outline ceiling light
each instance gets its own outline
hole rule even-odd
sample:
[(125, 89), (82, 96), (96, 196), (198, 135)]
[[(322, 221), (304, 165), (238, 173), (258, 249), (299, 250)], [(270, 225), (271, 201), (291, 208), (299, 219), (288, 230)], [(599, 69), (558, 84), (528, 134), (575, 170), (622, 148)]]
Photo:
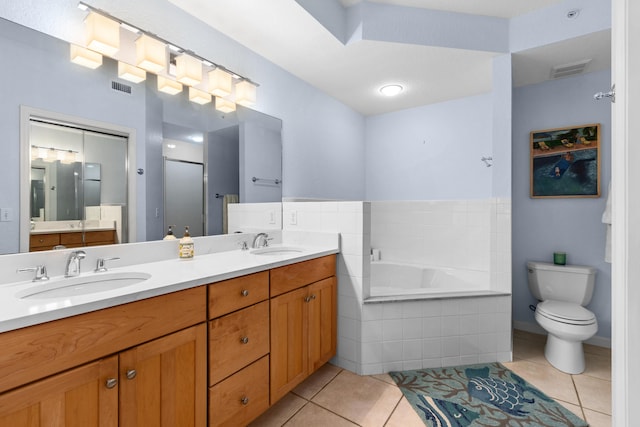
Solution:
[(90, 49), (101, 53), (108, 56), (113, 56), (119, 50), (120, 44), (120, 24), (104, 16), (94, 12), (90, 12), (85, 21), (85, 36), (86, 46)]
[(165, 68), (167, 63), (166, 54), (166, 45), (162, 42), (145, 34), (144, 34), (136, 40), (136, 50), (137, 66), (150, 72), (157, 73), (161, 71)]
[(225, 98), (216, 97), (215, 100), (215, 109), (222, 112), (227, 113), (228, 113), (232, 112), (236, 110), (236, 105), (234, 102), (224, 99)]
[(189, 100), (191, 101), (202, 105), (211, 102), (211, 95), (208, 93), (198, 89), (192, 88), (194, 87), (189, 87)]
[(236, 103), (241, 105), (248, 106), (253, 106), (256, 101), (256, 86), (248, 80), (242, 80), (236, 84)]
[(123, 79), (135, 83), (140, 83), (146, 79), (146, 74), (145, 70), (123, 62), (118, 62), (118, 76)]
[(122, 28), (136, 34), (138, 34), (142, 32), (137, 28), (126, 23), (123, 22), (119, 24)]
[(188, 86), (194, 86), (200, 84), (202, 80), (202, 62), (198, 59), (186, 54), (176, 57), (176, 80)]
[(157, 89), (162, 92), (172, 95), (178, 94), (178, 93), (182, 92), (183, 88), (182, 84), (170, 79), (166, 78), (162, 76), (157, 76)]
[(392, 96), (398, 95), (400, 93), (404, 90), (403, 86), (402, 86), (398, 84), (389, 84), (391, 85), (386, 85), (381, 87), (379, 90), (383, 95), (391, 97)]
[(71, 44), (70, 47), (70, 59), (73, 63), (89, 68), (93, 69), (97, 68), (102, 65), (103, 58), (101, 54), (90, 50), (83, 47)]
[(208, 91), (212, 94), (218, 97), (224, 97), (230, 95), (232, 91), (232, 76), (227, 72), (221, 68), (216, 68), (208, 73)]
[(165, 146), (168, 146), (166, 147), (170, 149), (174, 149), (176, 148), (176, 144), (170, 143), (169, 143)]

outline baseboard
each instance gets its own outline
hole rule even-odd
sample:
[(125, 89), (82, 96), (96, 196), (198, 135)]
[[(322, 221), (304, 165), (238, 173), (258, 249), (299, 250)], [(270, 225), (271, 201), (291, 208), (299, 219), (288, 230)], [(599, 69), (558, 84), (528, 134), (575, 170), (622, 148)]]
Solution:
[[(536, 323), (533, 323), (513, 320), (513, 328), (527, 332), (544, 335), (546, 335), (546, 331)], [(585, 341), (585, 343), (600, 347), (611, 348), (611, 338), (603, 337), (597, 335)]]

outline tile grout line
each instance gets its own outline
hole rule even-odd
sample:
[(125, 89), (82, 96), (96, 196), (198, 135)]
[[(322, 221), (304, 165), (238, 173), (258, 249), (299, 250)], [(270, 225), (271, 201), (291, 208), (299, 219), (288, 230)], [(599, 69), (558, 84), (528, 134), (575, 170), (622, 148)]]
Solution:
[(576, 395), (582, 415), (582, 419), (586, 422), (586, 414), (585, 414), (583, 405), (575, 382), (574, 375), (570, 375), (571, 379)]

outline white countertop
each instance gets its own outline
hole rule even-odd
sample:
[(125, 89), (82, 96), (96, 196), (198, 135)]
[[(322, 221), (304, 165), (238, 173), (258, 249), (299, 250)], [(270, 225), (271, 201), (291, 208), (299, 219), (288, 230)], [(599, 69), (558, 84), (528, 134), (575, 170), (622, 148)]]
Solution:
[(75, 228), (61, 227), (57, 228), (41, 229), (31, 230), (30, 233), (32, 235), (46, 234), (57, 233), (73, 233), (94, 231), (115, 230), (115, 228), (112, 224), (111, 226), (86, 226), (82, 228)]
[[(276, 255), (257, 255), (247, 251), (236, 250), (195, 256), (195, 258), (188, 260), (173, 259), (109, 269), (109, 273), (124, 272), (149, 273), (151, 278), (136, 284), (111, 290), (70, 297), (55, 297), (44, 299), (16, 298), (16, 293), (44, 283), (54, 285), (65, 278), (60, 276), (52, 277), (49, 281), (36, 283), (29, 281), (24, 281), (0, 285), (0, 333), (20, 328), (123, 304), (199, 286), (331, 254), (337, 253), (339, 249), (335, 246), (313, 246), (295, 245), (302, 251)], [(77, 277), (98, 275), (103, 273), (86, 272)]]

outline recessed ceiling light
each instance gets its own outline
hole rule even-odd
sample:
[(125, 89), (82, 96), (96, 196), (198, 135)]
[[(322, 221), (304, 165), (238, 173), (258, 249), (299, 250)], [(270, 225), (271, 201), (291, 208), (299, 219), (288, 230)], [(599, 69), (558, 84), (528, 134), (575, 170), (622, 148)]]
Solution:
[(381, 87), (379, 90), (383, 95), (388, 96), (393, 96), (397, 95), (403, 91), (404, 90), (403, 86), (396, 84), (389, 84), (391, 85), (386, 85)]

